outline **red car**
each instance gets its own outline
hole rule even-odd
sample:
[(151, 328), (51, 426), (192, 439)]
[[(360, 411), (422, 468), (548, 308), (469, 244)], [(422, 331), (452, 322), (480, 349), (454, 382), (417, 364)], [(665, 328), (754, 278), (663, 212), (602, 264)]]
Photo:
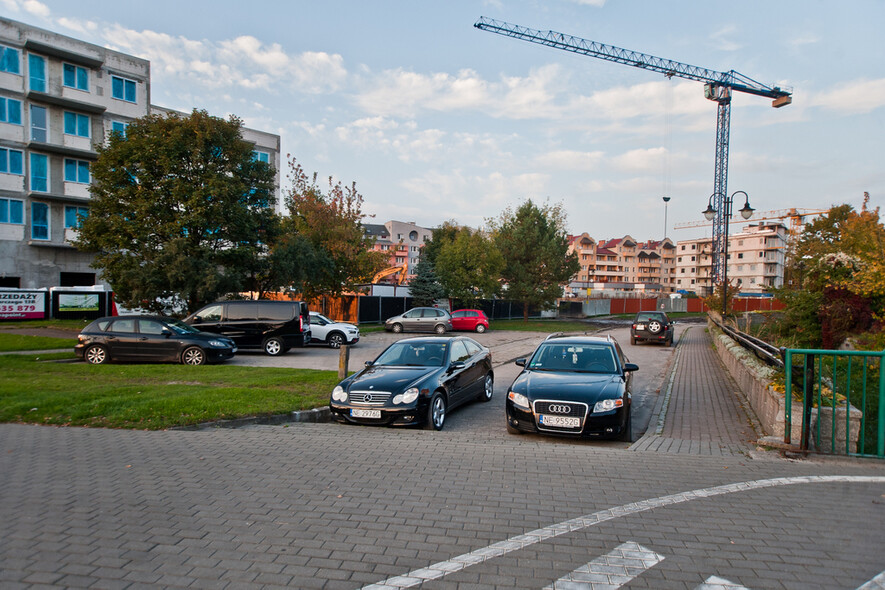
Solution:
[(489, 320), (483, 311), (472, 309), (463, 309), (451, 312), (451, 319), (452, 329), (458, 331), (474, 331), (478, 333), (482, 333), (489, 329)]

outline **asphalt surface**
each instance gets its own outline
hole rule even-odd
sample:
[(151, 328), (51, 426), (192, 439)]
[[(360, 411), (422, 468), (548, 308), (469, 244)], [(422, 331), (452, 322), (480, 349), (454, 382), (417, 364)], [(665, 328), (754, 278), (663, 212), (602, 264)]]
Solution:
[[(636, 428), (634, 444), (506, 434), (502, 399), (517, 368), (509, 361), (530, 351), (543, 335), (484, 334), (496, 361), (495, 398), (450, 413), (444, 431), (360, 427), (327, 423), (158, 432), (0, 425), (0, 587), (151, 588), (568, 588), (845, 588), (885, 588), (885, 465), (878, 461), (817, 459), (793, 460), (755, 448), (751, 419), (710, 348), (709, 338), (701, 325), (680, 325), (678, 347), (626, 346), (626, 352), (638, 365), (635, 402), (648, 408), (648, 426)], [(337, 366), (337, 351), (322, 349), (292, 352), (281, 362), (304, 363), (313, 355)], [(360, 363), (387, 334), (354, 346), (352, 362)], [(263, 363), (264, 357), (238, 354), (237, 361)]]

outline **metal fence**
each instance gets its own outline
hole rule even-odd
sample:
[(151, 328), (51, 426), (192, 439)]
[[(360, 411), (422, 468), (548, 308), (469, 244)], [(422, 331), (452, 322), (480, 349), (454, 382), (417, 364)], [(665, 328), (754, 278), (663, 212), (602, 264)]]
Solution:
[(792, 400), (801, 400), (801, 449), (826, 453), (885, 458), (885, 372), (882, 365), (885, 352), (786, 349), (784, 356), (786, 373), (785, 443), (791, 444), (793, 413)]

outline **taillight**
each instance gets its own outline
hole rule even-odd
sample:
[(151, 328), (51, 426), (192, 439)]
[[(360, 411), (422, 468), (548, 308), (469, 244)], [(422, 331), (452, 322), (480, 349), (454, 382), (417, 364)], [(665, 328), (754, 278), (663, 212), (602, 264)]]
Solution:
[(304, 317), (300, 315), (299, 318), (299, 331), (303, 331), (303, 329)]

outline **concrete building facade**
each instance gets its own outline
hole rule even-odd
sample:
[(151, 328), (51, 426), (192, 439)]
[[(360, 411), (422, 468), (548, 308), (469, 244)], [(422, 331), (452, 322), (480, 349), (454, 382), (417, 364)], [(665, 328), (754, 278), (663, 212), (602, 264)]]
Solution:
[(663, 293), (672, 291), (672, 280), (676, 273), (675, 262), (676, 247), (669, 238), (661, 241), (650, 240), (645, 242), (640, 242), (628, 235), (620, 238), (598, 241), (584, 233), (579, 236), (570, 236), (569, 252), (577, 254), (581, 268), (569, 284), (567, 291), (576, 295), (585, 295), (589, 292), (612, 291), (625, 292), (634, 291)]
[[(79, 225), (78, 217), (89, 214), (90, 165), (97, 159), (96, 147), (102, 144), (112, 131), (124, 132), (129, 122), (152, 112), (149, 61), (0, 17), (0, 287), (35, 288), (104, 284), (96, 270), (90, 267), (93, 256), (76, 250), (72, 244)], [(279, 187), (279, 137), (254, 131), (255, 139), (244, 132), (245, 139), (256, 142), (256, 158), (265, 157), (276, 166)]]
[[(406, 282), (415, 276), (415, 268), (419, 261), (424, 244), (432, 239), (432, 229), (419, 226), (413, 222), (404, 222), (392, 220), (382, 224), (363, 224), (364, 233), (375, 241), (371, 249), (388, 255), (389, 267), (406, 267), (406, 274), (402, 282)], [(392, 282), (400, 278), (391, 274), (387, 282)]]

